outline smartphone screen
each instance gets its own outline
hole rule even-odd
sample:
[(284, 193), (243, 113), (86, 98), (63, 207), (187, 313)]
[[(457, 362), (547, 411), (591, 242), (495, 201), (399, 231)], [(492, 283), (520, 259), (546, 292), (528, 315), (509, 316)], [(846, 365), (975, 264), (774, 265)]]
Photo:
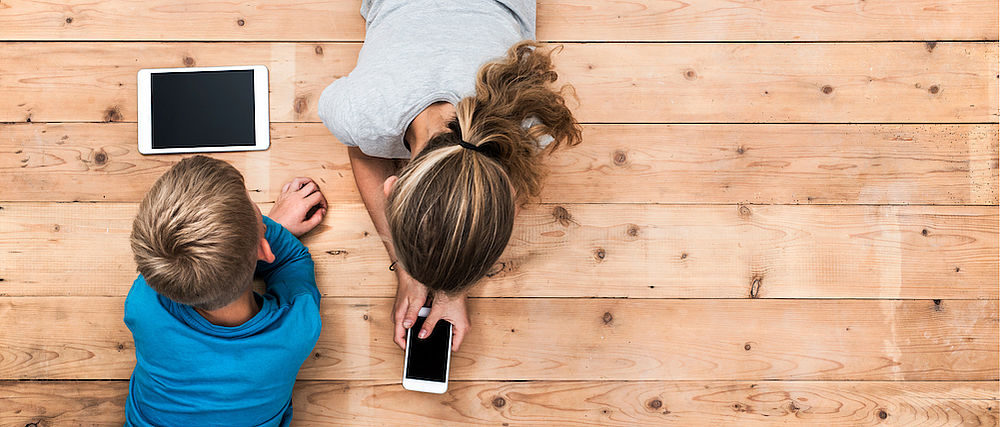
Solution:
[(407, 342), (408, 354), (405, 376), (407, 378), (427, 381), (442, 382), (446, 381), (451, 334), (451, 324), (444, 320), (439, 320), (429, 337), (422, 340), (417, 337), (426, 317), (418, 317), (415, 324), (411, 327)]

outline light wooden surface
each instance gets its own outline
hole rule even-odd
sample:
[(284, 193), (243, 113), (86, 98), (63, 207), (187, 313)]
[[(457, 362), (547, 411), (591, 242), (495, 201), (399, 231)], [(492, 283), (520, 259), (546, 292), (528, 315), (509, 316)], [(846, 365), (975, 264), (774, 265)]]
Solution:
[[(576, 41), (654, 41), (673, 40), (702, 41), (735, 40), (816, 41), (867, 40), (997, 40), (997, 3), (980, 1), (867, 0), (859, 4), (829, 1), (734, 2), (723, 0), (702, 0), (690, 3), (667, 1), (539, 0), (537, 6), (537, 36), (539, 40)], [(0, 38), (11, 40), (209, 40), (362, 41), (365, 23), (359, 13), (360, 1), (306, 2), (291, 0), (278, 0), (260, 4), (232, 4), (203, 0), (177, 2), (170, 0), (72, 0), (57, 2), (40, 2), (25, 0), (5, 0), (0, 12)]]
[[(584, 125), (584, 145), (557, 153), (548, 160), (552, 172), (540, 200), (547, 202), (570, 203), (664, 203), (889, 204), (996, 205), (998, 198), (998, 128), (997, 124), (953, 125)], [(156, 179), (183, 155), (143, 156), (137, 152), (135, 123), (74, 123), (42, 124), (0, 124), (0, 200), (138, 202)], [(274, 123), (271, 130), (272, 148), (265, 152), (217, 154), (243, 171), (256, 201), (271, 202), (285, 181), (297, 175), (307, 175), (322, 182), (329, 201), (360, 203), (345, 148), (319, 123)]]
[[(880, 381), (848, 382), (789, 381), (737, 382), (716, 381), (568, 382), (544, 381), (518, 382), (454, 382), (445, 396), (405, 392), (392, 382), (299, 380), (293, 395), (296, 423), (350, 425), (524, 425), (646, 426), (712, 424), (764, 426), (778, 424), (821, 426), (894, 425), (995, 425), (999, 413), (994, 384), (982, 382), (884, 382)], [(126, 381), (76, 382), (0, 382), (0, 397), (8, 404), (0, 408), (0, 417), (18, 426), (41, 420), (47, 425), (118, 424), (128, 389)]]
[(314, 176), (333, 204), (329, 218), (306, 239), (316, 262), (324, 323), (322, 338), (302, 368), (294, 396), (295, 425), (913, 425), (998, 425), (1000, 390), (1000, 125), (997, 2), (980, 0), (788, 0), (779, 2), (539, 0), (537, 39), (564, 46), (555, 58), (563, 82), (574, 84), (579, 98), (572, 108), (584, 125), (585, 144), (547, 159), (552, 172), (541, 198), (520, 215), (510, 247), (470, 300), (473, 329), (453, 363), (451, 390), (443, 396), (406, 392), (399, 387), (402, 354), (392, 343), (388, 317), (395, 285), (386, 256), (359, 199), (344, 147), (317, 121), (315, 101), (326, 84), (352, 70), (364, 33), (358, 2), (108, 0), (55, 2), (0, 0), (0, 403), (3, 425), (119, 425), (134, 357), (131, 336), (122, 322), (122, 302), (136, 273), (126, 239), (137, 203), (154, 180), (183, 156), (141, 156), (135, 151), (135, 73), (140, 68), (248, 64), (269, 66), (272, 145), (266, 152), (216, 154), (244, 172), (251, 194), (266, 213), (283, 183), (294, 176)]
[[(510, 246), (492, 272), (471, 294), (476, 296), (682, 298), (746, 298), (754, 287), (757, 298), (998, 298), (998, 212), (993, 206), (865, 206), (560, 204), (529, 205), (518, 218)], [(125, 296), (136, 274), (128, 239), (137, 203), (78, 203), (62, 204), (17, 202), (0, 204), (0, 251), (7, 260), (0, 291), (9, 296)], [(396, 278), (386, 267), (390, 261), (361, 203), (333, 204), (322, 228), (304, 238), (313, 255), (321, 294), (328, 296), (393, 296)], [(98, 241), (102, 250), (92, 250)]]
[[(996, 122), (998, 117), (998, 50), (995, 42), (939, 42), (932, 46), (921, 42), (902, 43), (775, 43), (755, 44), (737, 43), (563, 44), (564, 50), (555, 58), (562, 82), (573, 84), (580, 99), (574, 113), (580, 121), (625, 123), (646, 122), (697, 123), (739, 122), (910, 123)], [(319, 121), (315, 107), (321, 91), (333, 80), (351, 72), (361, 43), (35, 43), (0, 43), (0, 75), (4, 75), (6, 101), (0, 105), (0, 121), (136, 121), (136, 73), (140, 68), (256, 64), (268, 66), (271, 92), (270, 119), (276, 122)]]
[[(666, 300), (539, 298), (472, 298), (468, 304), (473, 326), (460, 351), (452, 355), (451, 378), (457, 380), (766, 380), (771, 379), (862, 380), (997, 380), (1000, 357), (996, 350), (1000, 336), (997, 300), (793, 300), (782, 299)], [(19, 297), (0, 300), (0, 312), (6, 325), (19, 333), (0, 336), (0, 379), (128, 379), (135, 362), (130, 333), (122, 322), (124, 297)], [(324, 298), (320, 306), (324, 329), (311, 357), (303, 364), (298, 378), (333, 380), (397, 380), (402, 373), (402, 353), (391, 340), (390, 312), (393, 298)]]

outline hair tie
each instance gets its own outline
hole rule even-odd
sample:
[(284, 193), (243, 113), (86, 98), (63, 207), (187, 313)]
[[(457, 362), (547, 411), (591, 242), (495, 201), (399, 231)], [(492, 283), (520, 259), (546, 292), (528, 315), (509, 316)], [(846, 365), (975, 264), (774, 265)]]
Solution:
[(497, 157), (495, 142), (488, 142), (478, 146), (462, 140), (458, 143), (463, 148), (471, 150), (493, 158)]

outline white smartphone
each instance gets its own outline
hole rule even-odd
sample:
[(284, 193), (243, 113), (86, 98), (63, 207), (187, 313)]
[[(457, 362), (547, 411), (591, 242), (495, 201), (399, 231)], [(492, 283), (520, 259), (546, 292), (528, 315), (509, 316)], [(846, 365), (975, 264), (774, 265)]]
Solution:
[(420, 340), (417, 336), (430, 310), (428, 307), (422, 307), (418, 314), (418, 318), (414, 325), (408, 329), (402, 385), (407, 390), (417, 391), (441, 394), (447, 391), (450, 366), (450, 358), (452, 338), (452, 324), (444, 320), (439, 320), (429, 337)]
[(138, 101), (138, 151), (143, 154), (215, 152), (228, 151), (263, 150), (269, 147), (268, 71), (264, 65), (251, 66), (142, 69), (137, 73)]

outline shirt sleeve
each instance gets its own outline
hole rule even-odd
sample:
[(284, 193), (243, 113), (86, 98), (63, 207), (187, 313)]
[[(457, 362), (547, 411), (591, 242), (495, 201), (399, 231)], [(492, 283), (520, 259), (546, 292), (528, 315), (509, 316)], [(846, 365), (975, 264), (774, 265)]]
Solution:
[(302, 294), (312, 295), (318, 304), (320, 295), (316, 286), (313, 260), (307, 248), (293, 235), (282, 226), (264, 215), (263, 220), (266, 226), (266, 232), (265, 237), (268, 242), (275, 257), (274, 263), (257, 262), (256, 274), (266, 282), (268, 292), (276, 295), (286, 301), (290, 301), (296, 296)]

